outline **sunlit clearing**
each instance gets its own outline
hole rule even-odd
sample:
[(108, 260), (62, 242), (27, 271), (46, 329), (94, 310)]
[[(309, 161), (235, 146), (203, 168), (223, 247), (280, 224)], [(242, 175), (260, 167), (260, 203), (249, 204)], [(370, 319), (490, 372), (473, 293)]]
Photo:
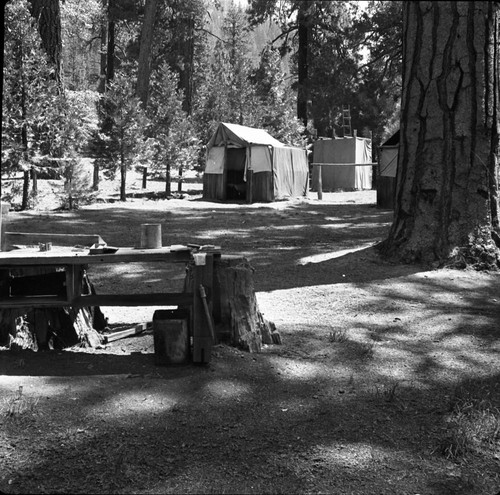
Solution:
[(135, 412), (142, 414), (149, 412), (165, 412), (171, 410), (179, 401), (179, 397), (175, 394), (168, 395), (165, 390), (161, 394), (153, 394), (140, 390), (116, 395), (107, 400), (103, 400), (98, 408), (105, 414), (106, 411), (113, 411), (113, 416), (125, 416)]
[(229, 380), (217, 380), (206, 384), (205, 388), (210, 395), (215, 396), (222, 399), (226, 399), (241, 398), (246, 394), (250, 393), (250, 389), (248, 385), (243, 384)]
[(304, 224), (295, 224), (293, 225), (275, 225), (258, 227), (258, 228), (254, 230), (264, 230), (262, 231), (273, 230), (285, 231), (294, 230), (303, 230), (308, 225)]
[(346, 468), (355, 468), (366, 467), (367, 465), (379, 462), (385, 459), (389, 459), (398, 454), (392, 450), (380, 447), (367, 443), (357, 443), (347, 444), (344, 442), (334, 442), (329, 445), (319, 445), (314, 449), (314, 453), (321, 456), (325, 462)]
[(278, 360), (274, 361), (274, 365), (277, 370), (281, 372), (284, 377), (291, 379), (309, 380), (315, 378), (317, 378), (324, 373), (324, 367), (317, 363), (309, 363), (298, 360), (293, 360), (289, 359), (286, 361), (282, 361)]
[(382, 227), (390, 224), (387, 222), (357, 223), (351, 222), (353, 223), (336, 223), (320, 225), (318, 227), (322, 229), (326, 229), (331, 230), (333, 229), (337, 231), (341, 229), (372, 229), (378, 227)]
[(347, 249), (343, 250), (326, 253), (322, 253), (302, 258), (297, 261), (297, 265), (305, 265), (311, 263), (319, 263), (327, 261), (333, 259), (338, 258), (351, 253), (365, 249), (373, 245), (373, 243), (368, 243), (370, 244), (365, 244), (356, 248)]

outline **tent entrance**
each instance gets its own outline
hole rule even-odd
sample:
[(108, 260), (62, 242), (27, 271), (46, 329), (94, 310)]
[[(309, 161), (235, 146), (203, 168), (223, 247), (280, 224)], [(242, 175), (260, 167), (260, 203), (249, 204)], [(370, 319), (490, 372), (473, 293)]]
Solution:
[(227, 148), (226, 161), (226, 199), (231, 200), (246, 200), (246, 196), (247, 184), (244, 178), (246, 155), (246, 148)]

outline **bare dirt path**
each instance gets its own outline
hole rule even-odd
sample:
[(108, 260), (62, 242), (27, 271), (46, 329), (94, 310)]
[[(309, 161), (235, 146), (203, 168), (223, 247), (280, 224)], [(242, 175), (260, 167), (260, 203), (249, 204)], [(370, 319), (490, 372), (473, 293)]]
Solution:
[[(125, 204), (105, 203), (70, 212), (37, 211), (10, 215), (10, 230), (101, 234), (109, 244), (132, 246), (138, 242), (141, 222), (162, 222), (164, 244), (220, 244), (225, 252), (245, 255), (255, 268), (255, 283), (260, 310), (278, 327), (284, 341), (283, 346), (267, 346), (261, 354), (250, 354), (225, 346), (216, 346), (210, 366), (155, 367), (152, 334), (113, 342), (103, 348), (16, 354), (0, 350), (0, 490), (7, 493), (198, 493), (495, 494), (500, 490), (500, 332), (500, 275), (389, 264), (379, 258), (372, 245), (385, 237), (393, 213), (375, 208), (375, 192), (367, 192), (325, 194), (322, 202), (315, 199), (260, 205), (206, 203), (193, 193), (182, 200), (156, 201), (136, 199)], [(120, 290), (133, 290), (146, 283), (155, 292), (159, 286), (177, 287), (183, 282), (183, 270), (171, 271), (167, 282), (155, 266), (128, 266)], [(111, 323), (135, 323), (150, 319), (155, 308), (105, 308)], [(110, 271), (90, 274), (101, 292), (112, 291), (116, 282)]]

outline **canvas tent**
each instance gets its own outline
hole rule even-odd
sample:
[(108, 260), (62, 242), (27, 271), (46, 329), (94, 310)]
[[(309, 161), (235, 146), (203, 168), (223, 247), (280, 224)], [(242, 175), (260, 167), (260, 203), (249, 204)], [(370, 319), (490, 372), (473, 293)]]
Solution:
[(377, 181), (377, 206), (383, 208), (394, 209), (395, 186), (398, 160), (399, 136), (399, 130), (394, 134), (381, 145), (379, 149), (379, 163)]
[(204, 199), (225, 200), (238, 199), (250, 202), (268, 202), (288, 198), (306, 196), (308, 185), (308, 167), (306, 151), (300, 148), (286, 146), (268, 134), (265, 130), (252, 128), (235, 124), (220, 123), (208, 143), (205, 169), (203, 179), (203, 195)]
[[(372, 185), (372, 147), (370, 138), (354, 137), (342, 137), (344, 138), (320, 139), (314, 143), (313, 158), (313, 163), (336, 164), (321, 166), (322, 191), (348, 190), (346, 191), (371, 189)], [(319, 167), (313, 167), (311, 189), (317, 192), (319, 179)]]

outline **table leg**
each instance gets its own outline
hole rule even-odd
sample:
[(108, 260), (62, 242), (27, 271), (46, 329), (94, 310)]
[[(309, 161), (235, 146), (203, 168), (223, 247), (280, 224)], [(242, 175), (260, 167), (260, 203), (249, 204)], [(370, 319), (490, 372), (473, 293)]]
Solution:
[(205, 260), (205, 265), (194, 265), (193, 288), (193, 363), (210, 363), (211, 355), (213, 341), (210, 330), (199, 289), (200, 283), (204, 286), (209, 304), (209, 308), (212, 309), (213, 279), (213, 254), (207, 252)]
[(69, 265), (65, 267), (66, 273), (66, 291), (67, 299), (70, 304), (69, 305), (73, 302), (75, 298), (81, 295), (82, 282), (83, 272), (83, 266), (79, 265)]

